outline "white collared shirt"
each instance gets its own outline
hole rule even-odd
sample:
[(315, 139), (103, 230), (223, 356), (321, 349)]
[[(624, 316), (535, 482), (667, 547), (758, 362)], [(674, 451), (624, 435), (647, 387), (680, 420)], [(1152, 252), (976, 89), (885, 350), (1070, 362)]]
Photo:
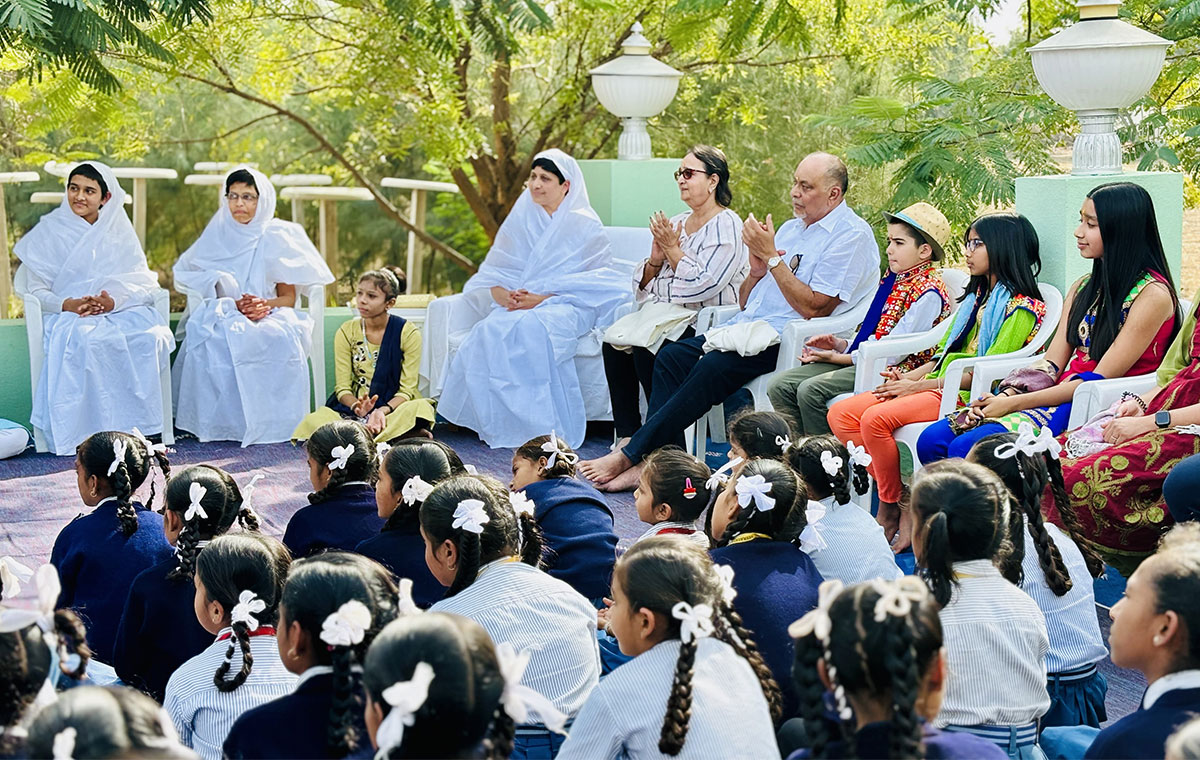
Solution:
[(825, 544), (825, 548), (807, 552), (823, 578), (827, 580), (836, 579), (848, 585), (874, 579), (894, 580), (903, 574), (883, 533), (883, 529), (869, 513), (852, 502), (842, 505), (838, 505), (834, 496), (818, 501), (809, 500), (808, 509), (816, 507), (825, 509), (826, 513), (813, 527)]
[(1200, 670), (1190, 669), (1170, 673), (1158, 679), (1149, 685), (1143, 697), (1142, 704), (1143, 709), (1150, 709), (1161, 696), (1170, 691), (1176, 690), (1200, 688)]
[(679, 535), (695, 543), (707, 551), (710, 547), (709, 537), (694, 522), (689, 523), (674, 521), (663, 521), (652, 525), (640, 536), (633, 542), (636, 543), (644, 539), (663, 534), (670, 535)]

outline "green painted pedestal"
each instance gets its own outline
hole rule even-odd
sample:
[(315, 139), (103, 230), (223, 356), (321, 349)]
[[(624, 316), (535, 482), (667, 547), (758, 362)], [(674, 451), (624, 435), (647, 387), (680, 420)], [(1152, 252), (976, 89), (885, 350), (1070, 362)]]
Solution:
[(679, 158), (641, 160), (585, 160), (579, 161), (586, 183), (591, 204), (606, 226), (645, 227), (652, 212), (661, 210), (669, 216), (686, 210), (685, 204), (680, 200), (678, 187), (672, 175), (679, 166)]
[(1175, 283), (1180, 284), (1183, 210), (1183, 178), (1181, 174), (1164, 172), (1130, 172), (1117, 175), (1091, 176), (1065, 175), (1017, 178), (1016, 183), (1016, 210), (1030, 219), (1039, 235), (1042, 266), (1040, 280), (1054, 285), (1065, 294), (1066, 288), (1078, 278), (1091, 270), (1091, 263), (1079, 255), (1074, 233), (1079, 223), (1080, 208), (1088, 192), (1101, 184), (1118, 181), (1133, 182), (1145, 188), (1152, 197), (1161, 238)]

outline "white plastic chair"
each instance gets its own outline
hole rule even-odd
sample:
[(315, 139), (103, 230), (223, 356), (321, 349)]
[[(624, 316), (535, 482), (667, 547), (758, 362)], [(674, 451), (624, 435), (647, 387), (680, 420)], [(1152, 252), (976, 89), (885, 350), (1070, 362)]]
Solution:
[[(29, 354), (31, 393), (36, 394), (44, 361), (44, 328), (41, 304), (34, 296), (23, 297)], [(170, 363), (160, 371), (160, 388), (163, 424), (161, 436), (164, 445), (173, 445), (175, 441), (173, 422), (173, 404)], [(157, 287), (154, 291), (154, 307), (163, 317), (165, 325), (170, 323), (170, 304), (169, 291)], [(28, 273), (22, 264), (14, 275), (14, 290), (21, 293), (27, 290)], [(35, 426), (33, 430), (36, 451), (42, 454), (49, 451), (44, 432)]]

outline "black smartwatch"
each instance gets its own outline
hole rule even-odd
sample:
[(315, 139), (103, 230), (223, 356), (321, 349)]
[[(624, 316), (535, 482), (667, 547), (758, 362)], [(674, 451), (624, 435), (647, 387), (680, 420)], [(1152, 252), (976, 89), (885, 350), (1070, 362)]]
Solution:
[(1161, 429), (1166, 428), (1171, 426), (1171, 412), (1163, 410), (1156, 412), (1154, 419), (1157, 428)]

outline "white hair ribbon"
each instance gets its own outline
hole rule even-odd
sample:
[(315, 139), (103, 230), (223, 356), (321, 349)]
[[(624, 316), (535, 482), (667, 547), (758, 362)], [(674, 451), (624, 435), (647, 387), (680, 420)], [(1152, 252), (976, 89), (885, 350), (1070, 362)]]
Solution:
[(472, 475), (478, 475), (478, 470), (476, 466), (472, 464), (467, 463), (463, 465), (465, 470), (467, 474)]
[(347, 647), (359, 644), (363, 641), (366, 631), (370, 628), (372, 620), (371, 613), (367, 606), (357, 599), (353, 599), (344, 603), (333, 613), (327, 616), (323, 622), (320, 636), (321, 640), (331, 647)]
[(517, 652), (510, 642), (502, 642), (495, 647), (500, 671), (505, 681), (501, 701), (506, 713), (518, 724), (533, 723), (535, 717), (549, 730), (562, 734), (566, 733), (565, 726), (568, 716), (557, 709), (547, 697), (520, 682), (530, 660), (531, 653), (529, 649)]
[(730, 478), (728, 472), (730, 472), (745, 460), (740, 457), (735, 457), (729, 460), (712, 474), (706, 483), (708, 490), (712, 491), (726, 484)]
[(546, 469), (549, 470), (553, 468), (558, 458), (571, 464), (578, 462), (578, 457), (575, 453), (561, 451), (559, 447), (559, 441), (554, 430), (552, 430), (549, 440), (543, 443), (540, 448), (544, 452), (548, 454), (547, 458)]
[(484, 524), (490, 523), (490, 518), (486, 512), (483, 501), (476, 499), (467, 499), (459, 502), (453, 514), (452, 528), (465, 530), (477, 534), (482, 534)]
[(185, 522), (189, 522), (197, 515), (204, 519), (208, 519), (208, 516), (201, 503), (202, 500), (207, 493), (207, 489), (198, 482), (194, 481), (189, 485), (189, 498), (190, 502), (188, 507), (184, 514), (184, 518)]
[(766, 481), (765, 477), (760, 474), (753, 475), (740, 477), (735, 484), (735, 492), (737, 496), (737, 501), (740, 507), (745, 508), (753, 501), (755, 509), (762, 513), (772, 510), (775, 506), (775, 499), (768, 495), (772, 489), (772, 484)]
[(712, 635), (715, 629), (713, 618), (713, 610), (711, 606), (706, 604), (691, 605), (685, 601), (679, 601), (672, 607), (672, 616), (681, 621), (680, 638), (685, 643)]
[(404, 615), (417, 614), (422, 611), (415, 602), (412, 594), (413, 582), (410, 578), (400, 578), (398, 583), (399, 589), (397, 604), (397, 611), (398, 615)]
[(726, 605), (732, 606), (733, 602), (737, 595), (737, 591), (734, 585), (734, 568), (728, 565), (716, 564), (714, 568), (722, 584), (722, 598)]
[(826, 450), (821, 452), (820, 462), (824, 470), (830, 477), (834, 477), (843, 471), (844, 463), (843, 459)]
[(116, 438), (113, 443), (114, 459), (108, 468), (106, 476), (111, 477), (123, 462), (128, 448), (127, 441), (123, 438)]
[(379, 752), (386, 757), (388, 751), (402, 744), (405, 728), (415, 724), (415, 715), (427, 700), (430, 686), (435, 676), (432, 666), (422, 661), (417, 664), (410, 680), (397, 682), (383, 691), (381, 697), (392, 708), (381, 722), (377, 730), (376, 741)]
[(423, 503), (434, 489), (434, 486), (425, 481), (418, 475), (414, 475), (406, 480), (401, 489), (402, 498), (405, 503), (411, 506), (419, 502)]
[(52, 748), (52, 756), (53, 760), (73, 760), (77, 737), (77, 730), (73, 727), (67, 727), (54, 736)]
[(792, 442), (789, 437), (777, 435), (775, 438), (776, 445), (780, 447), (781, 453), (786, 453), (792, 445)]
[(9, 557), (0, 557), (0, 586), (2, 586), (2, 599), (9, 599), (19, 595), (21, 588), (21, 583), (29, 581), (33, 576), (33, 570), (27, 566)]
[(831, 623), (828, 612), (833, 602), (844, 587), (842, 580), (832, 579), (821, 582), (818, 591), (818, 605), (788, 627), (788, 634), (795, 639), (801, 639), (809, 635), (815, 635), (820, 642), (825, 643), (829, 640), (831, 630)]
[(232, 608), (231, 617), (231, 623), (243, 623), (251, 631), (259, 629), (259, 620), (253, 615), (263, 612), (266, 608), (266, 602), (258, 597), (252, 590), (244, 590), (240, 593), (238, 603)]
[(354, 454), (355, 448), (351, 443), (343, 446), (336, 446), (331, 449), (331, 456), (333, 457), (327, 467), (331, 470), (344, 469), (347, 465), (349, 458)]
[(510, 492), (508, 496), (509, 502), (513, 509), (515, 515), (519, 518), (523, 513), (532, 516), (535, 514), (535, 503), (522, 492)]
[(242, 509), (246, 510), (256, 517), (252, 508), (253, 497), (257, 483), (266, 476), (262, 473), (256, 472), (245, 486), (240, 489), (243, 498), (242, 505)]
[(1018, 452), (1024, 453), (1029, 456), (1035, 456), (1047, 451), (1053, 458), (1059, 458), (1062, 448), (1048, 427), (1044, 427), (1035, 432), (1033, 426), (1027, 422), (1021, 422), (1018, 427), (1016, 440), (996, 447), (995, 454), (998, 458), (1005, 459), (1014, 457)]
[(806, 510), (806, 526), (799, 536), (801, 550), (807, 553), (811, 553), (825, 549), (828, 545), (820, 533), (818, 525), (828, 512), (827, 508), (819, 502), (809, 501)]
[(168, 450), (166, 446), (162, 444), (153, 444), (136, 426), (132, 430), (132, 434), (143, 446), (146, 450), (148, 456), (152, 456), (157, 453), (166, 454)]
[(37, 600), (35, 609), (0, 608), (0, 633), (12, 633), (22, 630), (35, 623), (41, 630), (48, 646), (53, 650), (59, 649), (55, 632), (54, 615), (58, 598), (61, 592), (61, 586), (56, 567), (47, 563), (40, 566), (34, 573), (33, 581), (37, 591)]
[(381, 442), (376, 444), (376, 456), (381, 463), (392, 446), (386, 443)]
[(913, 604), (918, 604), (928, 596), (928, 590), (924, 582), (913, 576), (904, 576), (892, 582), (876, 579), (872, 581), (872, 587), (881, 595), (874, 607), (874, 621), (883, 622), (888, 615), (905, 618), (910, 614)]
[(865, 446), (856, 446), (852, 440), (847, 442), (847, 447), (852, 464), (864, 467), (870, 466), (873, 460), (872, 456), (866, 451)]

